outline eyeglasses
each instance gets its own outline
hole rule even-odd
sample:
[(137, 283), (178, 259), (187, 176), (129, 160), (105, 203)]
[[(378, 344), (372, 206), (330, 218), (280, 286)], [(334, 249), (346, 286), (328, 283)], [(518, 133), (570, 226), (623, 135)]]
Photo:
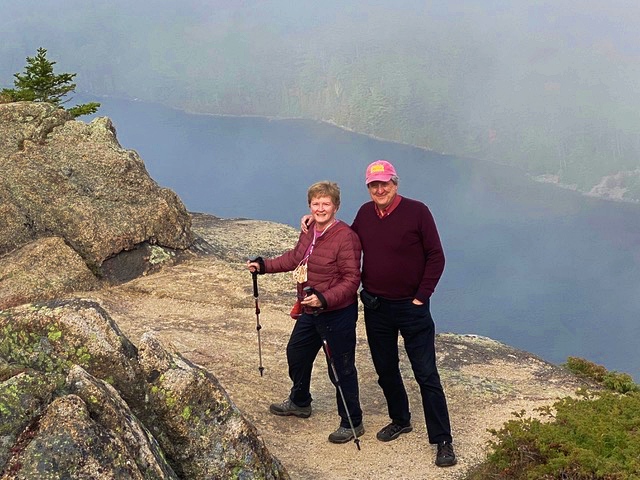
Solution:
[(384, 182), (379, 181), (375, 181), (368, 184), (367, 187), (370, 190), (376, 190), (380, 189), (385, 190), (392, 188), (395, 184), (394, 183), (390, 181)]

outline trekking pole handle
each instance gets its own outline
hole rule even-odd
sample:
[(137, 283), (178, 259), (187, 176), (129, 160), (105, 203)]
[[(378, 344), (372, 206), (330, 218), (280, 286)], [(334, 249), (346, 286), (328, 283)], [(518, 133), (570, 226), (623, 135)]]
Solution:
[(258, 288), (257, 277), (258, 273), (257, 270), (255, 270), (251, 272), (253, 285), (253, 294), (254, 298), (258, 298)]
[[(316, 293), (315, 289), (311, 286), (307, 286), (303, 288), (303, 292), (305, 293), (305, 296), (309, 296), (315, 294), (317, 294)], [(318, 308), (313, 308), (313, 316), (318, 316), (320, 312)]]

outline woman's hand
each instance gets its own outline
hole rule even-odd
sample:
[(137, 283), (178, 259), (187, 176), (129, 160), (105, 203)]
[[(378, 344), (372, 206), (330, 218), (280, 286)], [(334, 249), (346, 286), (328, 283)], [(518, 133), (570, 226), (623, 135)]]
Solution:
[(321, 302), (316, 295), (317, 294), (313, 294), (306, 296), (301, 302), (302, 305), (308, 307), (314, 308), (318, 308), (322, 307), (322, 303)]
[(256, 272), (260, 273), (260, 264), (257, 262), (253, 262), (248, 260), (246, 264), (247, 267), (250, 272)]

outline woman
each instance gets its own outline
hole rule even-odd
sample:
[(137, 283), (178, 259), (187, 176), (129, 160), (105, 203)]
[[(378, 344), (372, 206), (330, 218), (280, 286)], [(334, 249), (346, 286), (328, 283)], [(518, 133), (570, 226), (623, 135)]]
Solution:
[[(348, 225), (335, 218), (340, 205), (340, 191), (337, 183), (323, 181), (313, 184), (308, 190), (308, 202), (312, 218), (312, 222), (307, 232), (301, 234), (295, 247), (278, 257), (271, 259), (257, 258), (246, 263), (248, 268), (261, 274), (293, 271), (297, 284), (297, 293), (302, 312), (297, 318), (287, 346), (287, 357), (290, 377), (293, 384), (288, 398), (281, 403), (272, 404), (269, 409), (274, 415), (308, 418), (312, 413), (310, 387), (311, 375), (314, 361), (325, 340), (329, 346), (348, 411), (344, 407), (338, 387), (336, 387), (336, 400), (341, 421), (338, 429), (329, 435), (329, 441), (335, 443), (345, 443), (357, 436), (364, 434), (355, 361), (357, 306), (357, 292), (360, 282), (360, 267), (361, 245), (357, 236)], [(335, 386), (336, 382), (329, 368), (329, 377)], [(350, 424), (349, 415), (354, 428)]]

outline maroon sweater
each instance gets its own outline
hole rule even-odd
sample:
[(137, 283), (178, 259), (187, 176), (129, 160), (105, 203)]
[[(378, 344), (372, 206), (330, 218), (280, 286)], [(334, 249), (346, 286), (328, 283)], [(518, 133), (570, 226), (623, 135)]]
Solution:
[[(303, 284), (298, 284), (299, 295), (305, 286), (311, 286), (323, 296), (327, 304), (325, 311), (331, 311), (346, 307), (357, 301), (357, 292), (360, 282), (360, 271), (361, 245), (357, 235), (344, 222), (338, 221), (327, 230), (323, 235), (318, 238), (311, 254), (308, 259), (308, 281)], [(295, 248), (278, 257), (271, 259), (264, 259), (266, 273), (293, 271), (303, 258), (314, 237), (314, 225), (311, 225), (307, 233), (301, 233), (297, 244)]]
[(361, 206), (351, 227), (358, 235), (361, 241), (363, 252), (362, 283), (364, 289), (373, 294), (390, 299), (417, 299), (425, 303), (434, 291), (444, 269), (445, 259), (438, 232), (433, 218), (427, 206), (421, 202), (403, 197), (391, 214), (383, 218), (377, 217), (374, 202), (368, 202)]

